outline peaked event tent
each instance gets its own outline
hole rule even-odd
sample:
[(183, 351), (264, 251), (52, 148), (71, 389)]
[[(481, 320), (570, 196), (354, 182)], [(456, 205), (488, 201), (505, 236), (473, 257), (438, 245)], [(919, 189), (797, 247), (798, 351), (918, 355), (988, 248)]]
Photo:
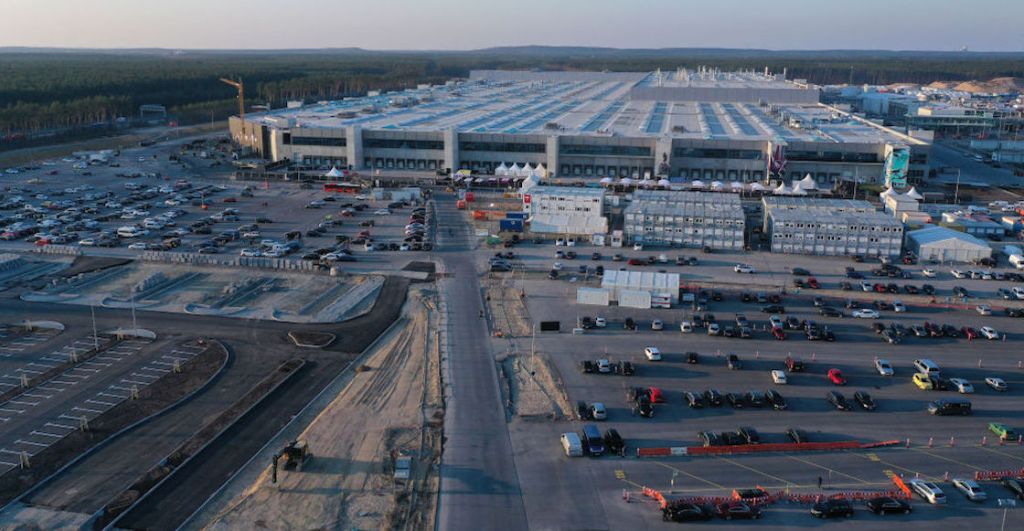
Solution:
[(325, 174), (324, 175), (325, 177), (336, 178), (344, 176), (344, 173), (336, 168), (337, 167), (332, 167), (332, 169)]
[(817, 186), (815, 181), (809, 172), (799, 183), (800, 188), (804, 190), (816, 190)]

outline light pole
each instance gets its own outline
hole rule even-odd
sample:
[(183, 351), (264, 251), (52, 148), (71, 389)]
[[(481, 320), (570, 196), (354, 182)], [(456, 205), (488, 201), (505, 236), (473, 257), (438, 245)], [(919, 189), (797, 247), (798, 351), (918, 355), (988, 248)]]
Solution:
[(954, 198), (954, 204), (958, 204), (958, 193), (960, 182), (961, 172), (962, 170), (959, 166), (957, 169), (957, 178), (955, 187)]

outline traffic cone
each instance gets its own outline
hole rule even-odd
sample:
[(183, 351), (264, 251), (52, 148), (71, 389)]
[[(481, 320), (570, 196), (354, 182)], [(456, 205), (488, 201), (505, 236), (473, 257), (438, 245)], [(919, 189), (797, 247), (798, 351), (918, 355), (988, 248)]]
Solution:
[(955, 437), (953, 436), (951, 436), (949, 446), (951, 447), (955, 447)]
[(812, 353), (812, 361), (815, 361), (816, 359), (816, 353)]
[(907, 438), (906, 441), (905, 447), (908, 448), (910, 448), (911, 442), (910, 438)]
[(931, 436), (928, 441), (928, 448), (932, 448), (933, 446), (933, 439)]
[(981, 446), (983, 447), (987, 446), (987, 436), (983, 436), (981, 442)]

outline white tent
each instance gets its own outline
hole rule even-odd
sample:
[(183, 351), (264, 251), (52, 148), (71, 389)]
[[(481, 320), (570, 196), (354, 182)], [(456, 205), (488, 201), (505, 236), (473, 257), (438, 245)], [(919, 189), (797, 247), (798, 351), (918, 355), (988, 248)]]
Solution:
[(892, 189), (894, 188), (890, 187), (889, 188), (879, 194), (880, 199), (883, 201), (888, 197), (895, 194), (899, 195)]
[(672, 184), (671, 183), (668, 179), (661, 179), (658, 181), (658, 185), (662, 187), (668, 187)]
[(904, 195), (919, 201), (923, 199), (923, 196), (919, 193), (917, 192), (915, 187), (913, 187), (908, 191)]
[(509, 168), (502, 162), (499, 166), (495, 168), (494, 172), (496, 175), (503, 176), (507, 176), (509, 173)]
[(623, 186), (632, 186), (634, 182), (632, 179), (628, 178), (624, 178), (620, 180), (618, 184), (619, 184)]
[(780, 183), (778, 187), (773, 190), (773, 194), (780, 195), (788, 195), (789, 193), (789, 189), (787, 189), (784, 183)]
[(733, 192), (740, 192), (744, 189), (744, 184), (738, 181), (734, 181), (730, 182), (730, 187)]
[(799, 182), (793, 182), (792, 185), (791, 194), (802, 196), (807, 194), (806, 190), (803, 188)]
[(711, 184), (711, 188), (714, 189), (721, 189), (725, 186), (722, 182), (718, 181), (713, 181)]
[(530, 163), (527, 163), (520, 171), (518, 176), (523, 177), (525, 177), (533, 174), (534, 169), (531, 165)]
[(323, 175), (326, 177), (335, 178), (336, 178), (344, 176), (344, 173), (336, 168), (337, 167), (332, 167), (332, 169)]
[(546, 168), (543, 163), (538, 164), (533, 173), (536, 177), (543, 178), (547, 177), (547, 172)]
[(706, 185), (703, 181), (699, 180), (695, 180), (691, 182), (691, 186), (695, 188), (702, 188)]
[(524, 179), (520, 187), (523, 194), (527, 192), (534, 187), (540, 184), (540, 179), (534, 175), (531, 175)]
[[(817, 186), (816, 182), (813, 178), (809, 172), (802, 180), (798, 182), (800, 188), (804, 190), (816, 190)], [(794, 183), (794, 190), (796, 187), (796, 183)]]
[(655, 185), (655, 181), (649, 178), (645, 177), (640, 183), (640, 185), (646, 188), (649, 188), (654, 186)]
[(521, 168), (517, 163), (515, 163), (508, 169), (508, 174), (512, 176), (520, 176)]
[(600, 184), (605, 186), (611, 184), (614, 180), (613, 178), (609, 177), (605, 177), (601, 179), (600, 180)]
[(752, 182), (750, 185), (750, 190), (753, 191), (761, 191), (765, 190), (765, 188), (761, 183), (757, 182)]

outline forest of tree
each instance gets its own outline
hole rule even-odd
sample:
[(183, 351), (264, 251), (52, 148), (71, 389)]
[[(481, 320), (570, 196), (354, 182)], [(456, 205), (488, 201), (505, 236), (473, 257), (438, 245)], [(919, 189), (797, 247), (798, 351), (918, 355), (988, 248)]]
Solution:
[(466, 76), (470, 70), (487, 68), (640, 71), (704, 65), (730, 70), (745, 68), (781, 70), (787, 67), (790, 78), (805, 78), (814, 83), (859, 83), (884, 84), (896, 82), (926, 83), (937, 80), (989, 79), (1006, 76), (1024, 76), (1024, 54), (848, 51), (786, 52), (702, 49), (624, 50), (596, 48), (526, 47), (457, 52), (375, 52), (356, 49), (248, 52), (136, 50), (113, 51), (0, 49), (0, 138), (53, 129), (84, 127), (137, 113), (139, 104), (164, 104), (183, 124), (221, 119), (235, 112), (234, 89), (217, 81), (221, 77), (243, 78), (248, 102), (282, 106), (288, 100), (299, 99), (312, 101), (365, 94), (369, 90), (394, 90)]

